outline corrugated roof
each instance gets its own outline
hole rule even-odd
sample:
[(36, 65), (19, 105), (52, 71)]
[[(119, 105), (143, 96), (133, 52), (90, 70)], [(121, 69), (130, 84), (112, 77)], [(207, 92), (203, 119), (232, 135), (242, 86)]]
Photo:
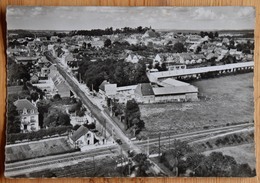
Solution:
[(149, 74), (149, 79), (153, 79), (154, 80), (171, 77), (182, 76), (187, 75), (198, 74), (208, 72), (218, 71), (223, 70), (236, 68), (247, 67), (253, 67), (254, 65), (254, 61), (249, 61), (251, 62), (245, 62), (230, 64), (223, 65), (217, 66), (212, 66), (196, 68), (186, 69), (177, 70), (167, 71), (157, 72), (153, 72)]
[(159, 83), (158, 82), (159, 85), (167, 87), (168, 86), (186, 86), (190, 85), (190, 84), (180, 81), (179, 81), (175, 79), (170, 78), (166, 79), (162, 81)]
[(28, 110), (36, 110), (36, 111), (38, 110), (37, 107), (32, 104), (29, 100), (25, 99), (19, 99), (15, 101), (14, 104), (16, 106), (17, 110), (23, 110), (25, 108)]
[(196, 93), (198, 92), (198, 88), (194, 87), (196, 86), (189, 85), (188, 86), (184, 86), (170, 87), (163, 87), (153, 88), (153, 91), (155, 96), (160, 95), (170, 95), (174, 94), (191, 93)]
[(75, 131), (71, 137), (71, 138), (74, 142), (78, 140), (81, 136), (85, 135), (89, 130), (88, 128), (83, 125), (81, 126)]

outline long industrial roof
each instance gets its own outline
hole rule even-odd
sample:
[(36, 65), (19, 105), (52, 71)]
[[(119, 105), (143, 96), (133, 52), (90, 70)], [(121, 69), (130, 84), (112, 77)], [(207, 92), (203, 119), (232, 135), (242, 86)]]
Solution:
[(217, 66), (201, 67), (200, 68), (184, 69), (176, 70), (159, 72), (155, 72), (148, 74), (150, 81), (155, 81), (162, 78), (166, 78), (180, 76), (197, 74), (209, 72), (219, 71), (224, 70), (238, 68), (246, 67), (250, 67), (254, 66), (254, 62), (252, 61), (248, 62), (246, 62), (229, 64)]

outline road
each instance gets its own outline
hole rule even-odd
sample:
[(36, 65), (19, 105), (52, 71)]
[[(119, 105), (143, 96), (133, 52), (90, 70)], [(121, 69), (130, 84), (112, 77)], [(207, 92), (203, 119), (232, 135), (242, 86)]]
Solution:
[(101, 125), (103, 125), (110, 134), (115, 134), (114, 139), (119, 139), (122, 141), (123, 145), (122, 147), (124, 152), (126, 152), (129, 150), (133, 150), (137, 152), (135, 153), (139, 153), (141, 152), (139, 148), (135, 147), (133, 143), (128, 139), (122, 131), (116, 124), (111, 117), (105, 114), (99, 107), (95, 105), (89, 97), (81, 88), (79, 83), (75, 82), (75, 78), (72, 76), (66, 71), (65, 70), (61, 64), (58, 59), (49, 57), (50, 61), (55, 64), (59, 72), (64, 78), (73, 90), (74, 93), (80, 98), (82, 102), (91, 112)]

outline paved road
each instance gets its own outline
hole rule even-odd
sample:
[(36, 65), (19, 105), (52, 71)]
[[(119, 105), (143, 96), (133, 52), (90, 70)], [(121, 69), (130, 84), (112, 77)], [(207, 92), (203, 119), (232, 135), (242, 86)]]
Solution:
[[(126, 136), (113, 120), (110, 116), (106, 115), (101, 109), (96, 106), (81, 88), (79, 83), (74, 81), (75, 78), (69, 75), (69, 74), (65, 69), (60, 63), (60, 61), (52, 56), (46, 56), (52, 63), (56, 64), (56, 66), (59, 72), (64, 78), (73, 90), (77, 96), (78, 96), (91, 112), (93, 115), (104, 128), (113, 136), (114, 140), (119, 139), (121, 140), (122, 144), (120, 147), (122, 151), (121, 151), (126, 157), (128, 150), (132, 151), (137, 154), (141, 153), (142, 152), (140, 148), (133, 144), (131, 140)], [(155, 175), (160, 175), (165, 174), (156, 164), (151, 161), (151, 163), (155, 165), (151, 167)]]
[(80, 87), (77, 82), (75, 82), (73, 77), (66, 71), (60, 63), (58, 59), (53, 58), (51, 59), (50, 57), (52, 63), (56, 64), (56, 66), (60, 74), (62, 75), (73, 90), (74, 92), (88, 108), (101, 125), (103, 125), (110, 134), (115, 134), (114, 139), (120, 139), (123, 143), (122, 147), (124, 152), (126, 152), (129, 150), (133, 150), (137, 153), (141, 153), (140, 149), (135, 146), (134, 145), (125, 135), (122, 131), (116, 124), (111, 117), (105, 114), (100, 108), (96, 106), (86, 94)]

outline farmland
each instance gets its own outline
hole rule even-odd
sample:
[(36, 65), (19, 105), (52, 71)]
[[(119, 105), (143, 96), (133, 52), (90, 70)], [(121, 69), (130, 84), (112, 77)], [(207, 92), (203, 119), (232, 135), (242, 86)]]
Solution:
[(199, 88), (200, 97), (202, 96), (200, 101), (196, 102), (176, 103), (156, 104), (140, 105), (141, 115), (142, 118), (145, 122), (146, 132), (150, 133), (158, 131), (164, 131), (171, 130), (176, 132), (174, 133), (182, 133), (202, 129), (241, 123), (246, 122), (252, 122), (254, 118), (253, 114), (254, 110), (253, 97), (253, 73), (247, 73), (245, 74), (233, 75), (217, 78), (195, 81), (191, 83)]

